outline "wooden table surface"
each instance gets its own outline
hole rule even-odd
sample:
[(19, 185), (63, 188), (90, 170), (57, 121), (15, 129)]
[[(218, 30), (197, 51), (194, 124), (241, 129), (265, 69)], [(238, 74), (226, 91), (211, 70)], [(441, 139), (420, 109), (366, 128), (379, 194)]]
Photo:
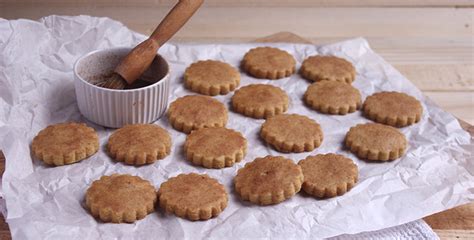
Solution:
[[(442, 107), (467, 123), (474, 124), (474, 0), (430, 0), (426, 1), (412, 0), (363, 0), (359, 1), (341, 0), (328, 1), (324, 0), (207, 0), (204, 6), (172, 40), (180, 42), (248, 42), (260, 37), (259, 41), (274, 41), (278, 39), (289, 42), (308, 41), (318, 44), (322, 44), (360, 36), (366, 37), (372, 48), (413, 82), (429, 97)], [(116, 0), (0, 0), (0, 17), (10, 19), (24, 18), (35, 19), (52, 14), (76, 15), (81, 14), (110, 17), (122, 22), (133, 30), (146, 34), (150, 34), (155, 25), (166, 13), (175, 1), (171, 0), (138, 0), (134, 1)], [(474, 239), (474, 202), (424, 218), (442, 239)], [(8, 225), (0, 217), (0, 239), (9, 239)], [(286, 31), (275, 36), (260, 38), (282, 31)], [(0, 171), (3, 172), (3, 160), (0, 156)]]

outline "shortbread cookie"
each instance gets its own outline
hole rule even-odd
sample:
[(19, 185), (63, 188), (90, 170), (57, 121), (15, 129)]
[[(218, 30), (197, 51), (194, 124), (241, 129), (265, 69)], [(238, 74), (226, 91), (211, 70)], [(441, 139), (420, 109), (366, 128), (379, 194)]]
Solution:
[(177, 130), (185, 133), (189, 133), (193, 130), (208, 127), (223, 127), (226, 125), (228, 118), (227, 108), (223, 104), (214, 98), (207, 96), (193, 95), (189, 95), (177, 99), (171, 103), (168, 112), (168, 117), (171, 125)]
[(337, 57), (333, 56), (321, 56), (317, 55), (315, 56), (311, 56), (304, 60), (301, 67), (300, 72), (303, 77), (311, 81), (320, 81), (324, 80), (337, 81), (345, 82), (350, 84), (354, 81), (356, 73), (354, 66), (348, 61), (342, 58)]
[(304, 95), (304, 100), (307, 105), (316, 110), (322, 113), (333, 114), (337, 114), (344, 115), (355, 111), (360, 108), (361, 104), (361, 96), (359, 91), (355, 88), (349, 84), (343, 82), (335, 81), (319, 81), (321, 82), (316, 82), (310, 85)]
[(282, 115), (277, 115), (266, 120), (261, 129), (260, 135), (266, 142), (274, 147), (278, 151), (287, 153), (290, 152), (297, 152), (311, 151), (321, 145), (323, 138), (323, 133), (319, 124), (315, 121), (305, 116), (294, 114), (280, 114)]
[(257, 78), (274, 79), (278, 79), (282, 78), (287, 77), (294, 73), (296, 68), (295, 66), (296, 62), (293, 56), (287, 52), (283, 50), (277, 48), (267, 47), (258, 47), (248, 51), (245, 55), (243, 59), (241, 64), (243, 69), (249, 74)]
[(237, 69), (234, 68), (230, 65), (224, 62), (212, 60), (207, 60), (205, 61), (199, 61), (190, 65), (185, 71), (184, 76), (185, 86), (192, 91), (202, 94), (214, 96), (220, 94), (224, 95), (233, 90), (240, 84), (240, 74)]
[(421, 104), (417, 99), (404, 93), (396, 92), (379, 92), (367, 97), (363, 105), (364, 114), (370, 119), (377, 122), (397, 127), (404, 127), (420, 121), (423, 110)]
[(104, 176), (92, 183), (86, 193), (86, 204), (92, 215), (104, 222), (121, 223), (125, 222), (130, 223), (142, 219), (148, 214), (154, 211), (154, 206), (157, 200), (155, 188), (147, 181), (137, 176), (114, 174), (108, 176)]
[(278, 87), (266, 84), (252, 84), (239, 88), (232, 97), (232, 104), (233, 110), (244, 115), (255, 118), (267, 118), (284, 112), (288, 109), (289, 99), (285, 91)]
[(243, 168), (239, 169), (234, 181), (235, 190), (240, 195), (241, 199), (260, 205), (265, 205), (276, 204), (290, 198), (298, 192), (300, 191), (304, 179), (301, 167), (294, 163), (290, 160), (282, 157), (267, 156), (263, 158), (258, 158), (253, 161), (246, 164)]
[(390, 126), (376, 123), (368, 123), (366, 124), (359, 124), (353, 127), (351, 127), (345, 138), (345, 145), (355, 154), (360, 158), (363, 159), (378, 161), (385, 161), (397, 159), (403, 155), (407, 146), (407, 141), (405, 135), (395, 128)]
[(98, 136), (95, 130), (83, 123), (75, 123), (62, 123), (51, 125), (40, 131), (36, 137), (32, 140), (32, 151), (35, 157), (45, 162), (46, 164), (58, 166), (74, 163), (89, 157), (98, 151), (99, 147), (99, 141)]
[(210, 128), (204, 128), (193, 131), (187, 137), (184, 146), (186, 156), (188, 160), (197, 165), (203, 166), (207, 168), (219, 168), (230, 167), (236, 162), (240, 162), (246, 153), (247, 145), (247, 141), (242, 135), (242, 134), (236, 131), (222, 127), (212, 127)]
[(166, 130), (155, 124), (130, 124), (132, 125), (127, 125), (115, 131), (110, 137), (107, 145), (107, 149), (110, 156), (118, 161), (133, 165), (138, 165), (149, 164), (161, 159), (170, 154), (172, 144), (170, 135)]
[(329, 198), (342, 195), (350, 190), (356, 183), (358, 179), (358, 167), (352, 160), (341, 155), (329, 153), (331, 154), (319, 154), (315, 156), (309, 156), (298, 163), (302, 169), (304, 177), (304, 181), (302, 187), (305, 192), (318, 198)]
[(176, 177), (172, 177), (161, 185), (158, 194), (160, 207), (169, 213), (172, 213), (179, 217), (195, 221), (198, 220), (207, 220), (220, 214), (226, 207), (228, 203), (228, 195), (223, 185), (216, 180), (206, 175), (201, 175), (194, 173), (188, 174), (181, 174)]

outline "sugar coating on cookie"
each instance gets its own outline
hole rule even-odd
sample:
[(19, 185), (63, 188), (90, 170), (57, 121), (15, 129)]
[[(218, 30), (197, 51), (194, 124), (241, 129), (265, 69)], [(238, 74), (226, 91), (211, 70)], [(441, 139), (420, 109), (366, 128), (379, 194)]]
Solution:
[(361, 96), (359, 91), (355, 88), (349, 84), (343, 82), (337, 81), (319, 81), (321, 82), (316, 82), (310, 85), (304, 95), (304, 100), (306, 104), (315, 110), (322, 113), (343, 115), (354, 112), (361, 107)]
[(246, 153), (247, 147), (247, 142), (240, 132), (222, 127), (213, 127), (209, 128), (204, 128), (192, 131), (187, 137), (184, 146), (186, 158), (193, 163), (208, 168), (220, 168), (229, 167), (242, 160)]
[(293, 56), (287, 52), (283, 50), (277, 48), (267, 47), (258, 47), (250, 50), (245, 54), (241, 64), (242, 68), (249, 74), (256, 78), (273, 79), (280, 79), (289, 76), (295, 72), (296, 66), (295, 68), (296, 62)]
[(364, 114), (370, 119), (379, 123), (385, 124), (397, 127), (404, 127), (419, 122), (423, 112), (422, 104), (415, 98), (404, 93), (396, 92), (379, 92), (367, 97), (363, 105)]
[(285, 91), (278, 87), (266, 84), (250, 84), (237, 90), (231, 98), (233, 110), (249, 117), (256, 118), (267, 118), (285, 112), (288, 108), (289, 102), (289, 98)]
[(223, 185), (219, 183), (216, 179), (212, 178), (207, 175), (202, 175), (194, 173), (188, 174), (181, 174), (175, 177), (170, 178), (166, 182), (162, 183), (158, 192), (159, 204), (162, 209), (179, 217), (194, 221), (199, 220), (206, 220), (218, 216), (226, 207), (228, 203), (228, 195)]
[(337, 57), (333, 56), (323, 56), (318, 55), (314, 56), (311, 56), (304, 60), (300, 69), (300, 72), (303, 77), (311, 81), (320, 81), (324, 80), (337, 81), (345, 82), (350, 84), (354, 81), (356, 73), (354, 66), (348, 61), (342, 58)]
[(377, 161), (385, 161), (397, 159), (403, 155), (407, 147), (407, 141), (405, 135), (395, 128), (390, 126), (376, 123), (368, 123), (366, 124), (359, 124), (353, 127), (351, 127), (345, 138), (345, 144), (350, 150), (352, 152), (362, 159)]
[(219, 94), (224, 95), (233, 90), (240, 84), (240, 74), (237, 69), (224, 62), (212, 60), (206, 60), (204, 61), (199, 61), (192, 64), (185, 70), (184, 77), (185, 85), (188, 89), (201, 94), (214, 96)]
[(169, 134), (166, 130), (155, 124), (130, 124), (132, 125), (127, 125), (115, 131), (110, 137), (108, 141), (107, 148), (109, 155), (116, 160), (131, 165), (138, 165), (149, 164), (161, 159), (170, 154), (172, 142)]
[(83, 123), (62, 123), (51, 125), (40, 131), (35, 137), (32, 142), (32, 151), (35, 157), (50, 165), (59, 166), (74, 163), (89, 157), (98, 151), (99, 147), (99, 139), (95, 130)]
[(131, 223), (144, 218), (148, 214), (154, 211), (154, 208), (157, 198), (155, 189), (151, 183), (137, 176), (113, 174), (109, 176), (103, 176), (98, 180), (94, 181), (88, 189), (86, 193), (86, 205), (92, 215), (104, 222), (121, 223)]
[(290, 152), (297, 152), (311, 151), (320, 146), (323, 140), (323, 133), (319, 124), (315, 121), (305, 116), (296, 114), (280, 114), (267, 119), (261, 127), (260, 135), (264, 140), (278, 151), (287, 153)]
[(235, 190), (240, 196), (242, 200), (249, 201), (256, 204), (265, 205), (276, 204), (290, 198), (298, 192), (300, 191), (304, 179), (301, 167), (294, 163), (293, 161), (280, 156), (267, 156), (263, 158), (258, 158), (253, 161), (246, 164), (243, 168), (239, 169), (234, 181)]
[(228, 118), (227, 110), (224, 104), (213, 98), (208, 96), (194, 95), (189, 95), (177, 99), (171, 103), (168, 112), (168, 118), (172, 126), (177, 130), (185, 133), (189, 133), (193, 130), (208, 127), (223, 127), (226, 125)]
[(352, 160), (341, 155), (331, 153), (329, 154), (320, 154), (313, 156), (309, 156), (298, 163), (302, 169), (304, 177), (304, 181), (302, 187), (305, 192), (318, 198), (329, 198), (342, 195), (351, 189), (356, 183), (358, 179), (358, 167)]

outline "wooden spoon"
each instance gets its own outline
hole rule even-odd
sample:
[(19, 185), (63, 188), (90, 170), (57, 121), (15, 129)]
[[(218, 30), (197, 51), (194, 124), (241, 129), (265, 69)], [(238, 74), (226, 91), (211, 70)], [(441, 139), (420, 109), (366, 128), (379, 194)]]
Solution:
[(131, 84), (140, 77), (151, 64), (160, 46), (167, 42), (190, 18), (202, 4), (204, 0), (179, 0), (179, 1), (156, 28), (149, 38), (138, 45), (130, 51), (114, 70), (114, 74), (107, 81), (100, 86), (115, 89), (123, 89), (127, 84)]

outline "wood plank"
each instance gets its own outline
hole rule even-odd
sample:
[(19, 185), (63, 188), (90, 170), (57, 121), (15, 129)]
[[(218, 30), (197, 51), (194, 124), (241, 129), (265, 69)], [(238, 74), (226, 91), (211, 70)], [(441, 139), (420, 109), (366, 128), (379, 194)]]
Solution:
[[(10, 231), (8, 225), (5, 220), (2, 214), (0, 214), (0, 239), (3, 240), (11, 240), (11, 236)], [(2, 151), (0, 149), (0, 178), (2, 177), (5, 170), (5, 158)]]
[[(473, 1), (467, 0), (361, 0), (357, 1), (349, 0), (294, 0), (290, 1), (286, 0), (206, 0), (204, 6), (219, 7), (278, 7), (365, 7), (468, 7), (474, 5)], [(6, 3), (55, 5), (70, 6), (74, 7), (87, 5), (100, 6), (117, 6), (134, 7), (138, 6), (153, 7), (169, 7), (176, 3), (177, 0), (136, 0), (132, 1), (126, 0), (44, 0), (1, 0)]]
[(434, 214), (423, 219), (433, 228), (441, 230), (458, 230), (467, 229), (474, 230), (474, 202), (472, 203), (466, 204), (449, 210)]
[(458, 118), (464, 120), (474, 126), (474, 91), (460, 92), (437, 92), (423, 91), (424, 94), (435, 102), (442, 108), (451, 113)]
[(434, 229), (434, 232), (438, 235), (441, 240), (470, 240), (474, 239), (474, 230), (442, 230)]
[[(472, 8), (329, 8), (331, 9), (310, 7), (302, 8), (290, 7), (282, 8), (260, 7), (207, 7), (199, 10), (196, 14), (178, 34), (177, 38), (227, 38), (231, 39), (254, 38), (282, 31), (291, 31), (305, 38), (338, 37), (344, 38), (361, 36), (370, 37), (391, 37), (398, 36), (402, 38), (419, 37), (441, 37), (453, 40), (461, 36), (472, 37), (473, 12)], [(4, 5), (0, 10), (0, 16), (9, 19), (24, 17), (35, 19), (51, 14), (70, 15), (86, 14), (96, 16), (107, 16), (121, 21), (134, 30), (146, 33), (150, 33), (158, 22), (168, 12), (169, 8), (151, 7), (124, 7), (114, 6), (102, 7), (83, 5), (75, 7), (43, 5), (31, 6), (11, 3)]]
[[(470, 64), (396, 64), (394, 65), (402, 74), (413, 82), (419, 88), (425, 91), (448, 91), (452, 92), (457, 91), (469, 91), (474, 95), (474, 61)], [(467, 105), (470, 101), (472, 105), (472, 95), (470, 99), (466, 96), (465, 100), (468, 100)], [(474, 109), (474, 107), (470, 109)]]

